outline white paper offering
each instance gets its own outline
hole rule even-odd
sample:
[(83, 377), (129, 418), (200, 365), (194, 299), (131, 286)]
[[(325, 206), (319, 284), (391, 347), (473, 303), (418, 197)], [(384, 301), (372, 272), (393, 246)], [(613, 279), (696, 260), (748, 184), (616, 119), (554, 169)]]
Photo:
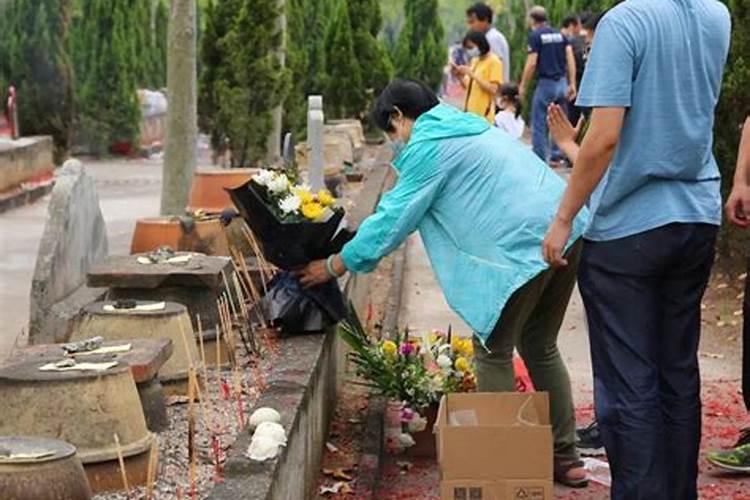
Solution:
[(39, 368), (40, 371), (52, 371), (56, 372), (75, 371), (105, 371), (118, 365), (118, 362), (114, 361), (115, 362), (87, 363), (78, 363), (68, 366), (57, 366), (56, 362), (47, 363)]

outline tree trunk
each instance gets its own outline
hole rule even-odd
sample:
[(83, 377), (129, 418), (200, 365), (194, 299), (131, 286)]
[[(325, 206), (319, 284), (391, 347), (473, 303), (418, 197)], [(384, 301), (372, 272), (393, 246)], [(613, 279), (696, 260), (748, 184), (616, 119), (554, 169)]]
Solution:
[[(280, 160), (282, 129), (283, 103), (272, 111), (273, 117), (273, 125), (268, 138), (266, 159), (268, 164), (277, 164)], [(282, 43), (278, 52), (278, 56), (282, 66), (285, 66), (286, 43), (286, 29), (285, 0), (278, 0), (279, 12), (277, 27), (282, 32)]]
[(166, 132), (166, 145), (163, 169), (161, 209), (162, 215), (179, 215), (183, 213), (187, 204), (193, 173), (196, 163), (197, 129), (196, 18), (196, 0), (171, 0), (168, 34), (167, 72), (168, 106)]

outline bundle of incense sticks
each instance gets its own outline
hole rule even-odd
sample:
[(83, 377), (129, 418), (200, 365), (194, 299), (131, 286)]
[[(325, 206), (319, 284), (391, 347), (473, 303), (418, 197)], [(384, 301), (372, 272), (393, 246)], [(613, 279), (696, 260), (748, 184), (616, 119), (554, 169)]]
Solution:
[[(248, 341), (245, 335), (245, 331), (240, 321), (240, 326), (237, 330), (240, 337), (245, 348), (246, 352), (248, 356), (253, 356), (253, 350)], [(222, 294), (223, 300), (224, 317), (225, 317), (231, 328), (233, 324), (232, 316), (230, 312), (228, 303), (231, 300), (226, 296)], [(235, 314), (234, 319), (238, 318)]]
[(225, 272), (222, 269), (221, 273), (226, 295), (228, 299), (228, 301), (233, 317), (236, 318), (240, 315), (238, 314), (239, 306), (235, 306), (235, 301), (233, 296), (232, 289), (229, 285)]
[(196, 395), (197, 383), (194, 369), (191, 368), (189, 373), (188, 388), (188, 443), (189, 479), (191, 498), (196, 499), (196, 465), (195, 426), (194, 403)]
[(236, 345), (235, 345), (232, 333), (232, 324), (231, 319), (223, 296), (217, 300), (217, 307), (219, 315), (221, 329), (217, 333), (217, 342), (220, 342), (221, 338), (221, 333), (222, 331), (226, 343), (229, 360), (231, 365), (235, 366), (237, 362), (235, 354), (236, 350)]
[[(251, 324), (250, 317), (247, 307), (247, 302), (239, 282), (239, 278), (235, 272), (232, 277), (236, 293), (238, 298), (240, 311), (242, 319), (241, 325), (247, 335), (251, 348), (254, 353), (258, 353), (259, 348), (253, 325)], [(242, 341), (245, 341), (244, 336)]]
[(230, 252), (233, 256), (233, 261), (235, 266), (235, 270), (241, 271), (240, 275), (243, 277), (247, 289), (252, 300), (261, 322), (264, 328), (266, 327), (266, 320), (261, 307), (256, 307), (260, 304), (261, 296), (254, 284), (245, 260), (241, 253), (235, 248), (230, 248)]
[(249, 243), (256, 257), (262, 278), (262, 283), (265, 291), (267, 292), (266, 285), (270, 280), (273, 274), (273, 268), (265, 258), (255, 237), (251, 230), (243, 225), (242, 230), (243, 234)]

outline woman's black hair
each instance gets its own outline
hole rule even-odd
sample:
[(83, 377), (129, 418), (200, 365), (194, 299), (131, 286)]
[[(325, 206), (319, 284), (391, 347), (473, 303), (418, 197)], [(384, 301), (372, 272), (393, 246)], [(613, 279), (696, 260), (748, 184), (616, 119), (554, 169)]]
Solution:
[(436, 94), (425, 84), (416, 80), (402, 79), (392, 80), (375, 101), (371, 114), (371, 118), (375, 125), (382, 130), (388, 132), (392, 132), (391, 116), (399, 110), (403, 113), (404, 117), (416, 120), (423, 114), (439, 104)]
[(516, 109), (515, 118), (517, 118), (521, 115), (522, 111), (522, 103), (520, 99), (518, 86), (513, 83), (506, 83), (501, 86), (498, 94), (508, 100), (512, 101)]
[(589, 17), (583, 25), (583, 29), (584, 28), (590, 31), (595, 31), (599, 23), (604, 16), (608, 11), (606, 10), (601, 12), (593, 14)]
[(486, 54), (490, 51), (490, 46), (485, 34), (477, 31), (470, 31), (465, 37), (463, 42), (464, 46), (470, 41), (479, 49), (482, 56)]

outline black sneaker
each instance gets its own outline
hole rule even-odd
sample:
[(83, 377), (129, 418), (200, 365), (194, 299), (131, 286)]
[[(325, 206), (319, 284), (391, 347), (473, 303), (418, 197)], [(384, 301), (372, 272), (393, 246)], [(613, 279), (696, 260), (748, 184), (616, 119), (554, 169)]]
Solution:
[(606, 455), (597, 422), (595, 419), (591, 424), (584, 428), (580, 428), (576, 430), (576, 447), (581, 455), (592, 457)]
[(735, 443), (735, 448), (738, 447), (746, 445), (750, 445), (750, 428), (740, 429), (740, 435), (738, 440), (736, 444)]

